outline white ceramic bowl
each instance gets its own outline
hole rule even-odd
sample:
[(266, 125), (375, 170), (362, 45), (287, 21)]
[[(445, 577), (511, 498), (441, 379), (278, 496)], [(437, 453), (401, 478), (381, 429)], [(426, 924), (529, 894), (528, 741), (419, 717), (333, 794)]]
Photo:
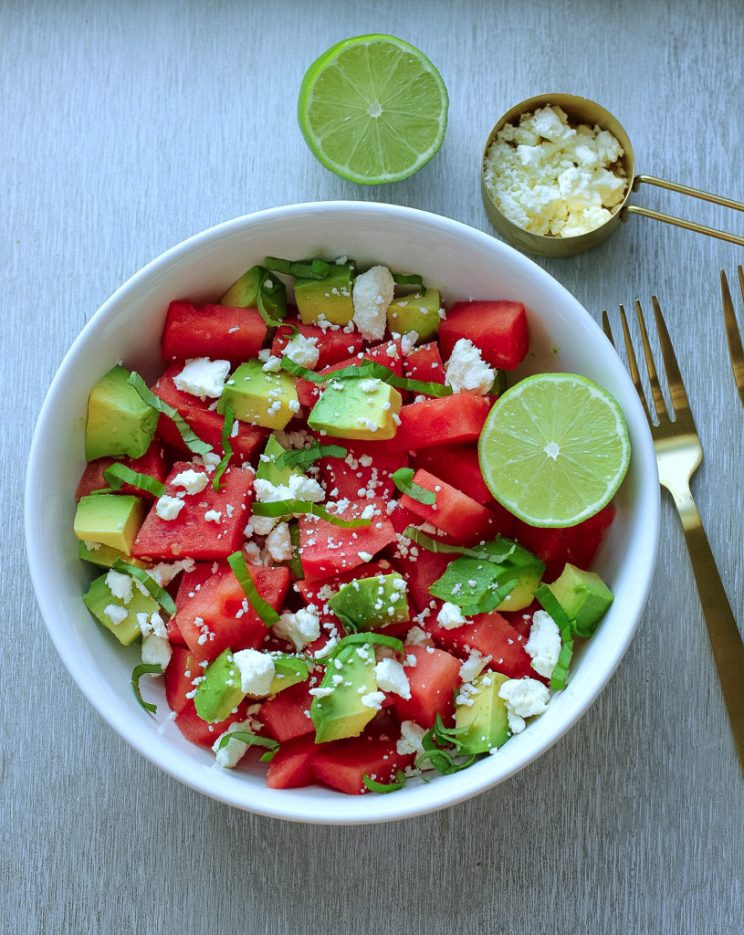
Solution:
[[(65, 357), (48, 391), (34, 434), (26, 480), (25, 521), (29, 566), (38, 601), (50, 634), (65, 665), (94, 707), (131, 745), (178, 780), (211, 797), (246, 810), (290, 820), (344, 824), (387, 821), (416, 815), (457, 803), (508, 778), (544, 752), (581, 717), (606, 684), (626, 650), (638, 624), (654, 568), (658, 537), (659, 489), (653, 447), (646, 421), (628, 374), (603, 334), (581, 305), (546, 272), (501, 241), (455, 221), (409, 208), (374, 203), (326, 202), (276, 208), (232, 220), (198, 234), (164, 253), (127, 281), (92, 317)], [(213, 767), (213, 754), (186, 741), (169, 718), (161, 687), (154, 682), (143, 683), (145, 695), (160, 702), (156, 719), (149, 716), (137, 705), (130, 687), (130, 672), (137, 659), (137, 647), (123, 648), (96, 624), (80, 600), (91, 572), (77, 557), (77, 543), (72, 534), (75, 486), (84, 467), (83, 442), (87, 395), (94, 381), (120, 359), (154, 379), (160, 370), (159, 338), (169, 300), (183, 296), (202, 302), (217, 297), (247, 268), (269, 254), (293, 258), (317, 253), (332, 256), (348, 254), (363, 264), (374, 260), (405, 272), (418, 272), (449, 301), (458, 298), (503, 298), (523, 301), (529, 310), (531, 349), (522, 373), (571, 369), (593, 378), (615, 395), (625, 414), (634, 451), (629, 473), (617, 499), (618, 513), (596, 566), (616, 595), (606, 619), (573, 664), (570, 685), (551, 702), (549, 710), (498, 752), (459, 774), (411, 784), (391, 795), (348, 796), (320, 787), (273, 791), (265, 785), (262, 766), (226, 772)]]

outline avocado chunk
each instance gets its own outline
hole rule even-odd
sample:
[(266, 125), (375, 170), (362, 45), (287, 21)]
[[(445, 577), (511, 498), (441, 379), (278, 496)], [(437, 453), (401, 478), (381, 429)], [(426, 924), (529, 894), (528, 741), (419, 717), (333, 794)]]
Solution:
[(241, 675), (234, 661), (234, 657), (231, 649), (225, 649), (204, 671), (203, 679), (198, 685), (194, 699), (197, 716), (211, 724), (226, 719), (243, 699), (245, 695), (241, 687)]
[(504, 744), (510, 735), (508, 724), (506, 703), (499, 696), (499, 688), (509, 679), (506, 675), (488, 671), (479, 676), (471, 683), (474, 690), (469, 696), (472, 704), (460, 704), (456, 706), (455, 717), (455, 728), (465, 730), (458, 737), (463, 754), (485, 753)]
[(302, 472), (298, 468), (288, 467), (277, 467), (276, 460), (286, 451), (272, 433), (268, 439), (264, 451), (260, 457), (256, 473), (256, 478), (268, 481), (275, 486), (287, 485), (290, 477), (294, 475), (301, 476)]
[(227, 291), (220, 300), (220, 305), (232, 307), (256, 307), (262, 272), (261, 266), (253, 266), (242, 275)]
[(305, 681), (310, 675), (310, 665), (306, 659), (290, 654), (272, 653), (275, 667), (275, 673), (271, 683), (269, 695), (274, 695), (293, 685)]
[(416, 331), (420, 340), (426, 340), (435, 334), (438, 330), (440, 319), (439, 312), (441, 305), (441, 299), (438, 290), (429, 288), (422, 293), (418, 292), (396, 298), (388, 308), (387, 313), (388, 325), (391, 332), (397, 332), (402, 334), (412, 331)]
[(583, 637), (590, 637), (613, 601), (613, 595), (598, 574), (580, 569), (567, 562), (562, 573), (553, 583), (547, 585), (570, 620), (575, 621), (574, 628), (576, 635)]
[(237, 420), (273, 429), (283, 429), (299, 410), (299, 404), (293, 378), (285, 372), (264, 372), (260, 360), (251, 360), (240, 365), (225, 385), (221, 399), (221, 409), (229, 403)]
[(317, 322), (322, 316), (329, 322), (333, 324), (345, 325), (352, 319), (354, 311), (352, 299), (352, 292), (354, 268), (353, 264), (348, 263), (341, 265), (332, 263), (328, 276), (322, 280), (296, 278), (294, 282), (295, 301), (303, 324), (311, 324)]
[(74, 523), (74, 533), (78, 539), (101, 544), (117, 550), (127, 556), (131, 554), (133, 544), (144, 518), (145, 510), (141, 499), (130, 495), (108, 494), (83, 496), (78, 503)]
[(85, 437), (85, 457), (89, 461), (106, 456), (125, 455), (134, 458), (144, 455), (152, 441), (158, 421), (158, 413), (143, 401), (133, 386), (128, 383), (130, 371), (118, 364), (95, 384), (89, 395)]
[(406, 581), (398, 572), (362, 579), (356, 579), (344, 585), (328, 599), (328, 605), (349, 632), (370, 630), (384, 627), (390, 624), (404, 622), (410, 619), (410, 612), (406, 596)]
[[(159, 611), (159, 606), (153, 597), (141, 593), (137, 587), (133, 585), (131, 599), (126, 604), (119, 598), (114, 596), (106, 583), (106, 573), (93, 581), (89, 589), (83, 596), (84, 603), (100, 623), (107, 629), (125, 646), (129, 645), (141, 635), (136, 614), (145, 614), (149, 617), (154, 613)], [(115, 618), (120, 615), (114, 610), (114, 618), (105, 612), (113, 607), (127, 612), (119, 622)]]
[[(114, 564), (117, 560), (126, 560), (128, 564), (143, 568), (148, 567), (146, 563), (140, 560), (126, 555), (122, 552), (109, 546), (97, 544), (98, 543), (80, 541), (78, 553), (81, 559), (99, 567), (112, 568)], [(90, 548), (91, 545), (98, 547)]]
[(316, 730), (316, 742), (321, 743), (359, 735), (377, 713), (376, 707), (365, 705), (362, 700), (369, 694), (377, 691), (374, 647), (369, 644), (343, 646), (329, 663), (319, 687), (330, 691), (323, 697), (314, 697), (310, 707), (311, 718)]
[(511, 571), (508, 577), (517, 580), (517, 585), (496, 608), (497, 611), (516, 611), (528, 607), (533, 601), (535, 591), (540, 583), (544, 569), (544, 565), (540, 563), (519, 566)]
[(398, 430), (394, 418), (402, 406), (402, 395), (389, 384), (377, 379), (355, 379), (331, 380), (308, 416), (308, 425), (313, 429), (334, 437), (362, 440), (385, 440), (393, 438)]

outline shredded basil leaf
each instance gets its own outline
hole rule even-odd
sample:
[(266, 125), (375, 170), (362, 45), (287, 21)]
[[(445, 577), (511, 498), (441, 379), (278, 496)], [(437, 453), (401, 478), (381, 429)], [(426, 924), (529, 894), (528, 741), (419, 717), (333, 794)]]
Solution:
[(218, 492), (221, 487), (220, 481), (233, 455), (233, 449), (230, 441), (235, 421), (234, 413), (232, 407), (226, 403), (223, 408), (224, 419), (221, 436), (223, 455), (219, 463), (216, 468), (213, 480), (213, 489)]
[(149, 575), (145, 569), (129, 564), (121, 559), (116, 559), (112, 567), (115, 571), (133, 576), (141, 582), (149, 593), (169, 616), (173, 616), (176, 612), (176, 605), (168, 592), (163, 588)]
[(298, 376), (316, 383), (325, 383), (333, 380), (373, 378), (379, 379), (397, 388), (434, 397), (444, 397), (452, 395), (452, 388), (442, 384), (399, 377), (388, 368), (378, 362), (370, 360), (363, 360), (357, 365), (346, 367), (327, 373), (318, 373), (298, 364), (284, 355), (281, 364), (282, 368), (293, 375)]
[(415, 473), (413, 469), (404, 467), (397, 470), (390, 475), (392, 481), (400, 492), (423, 504), (432, 505), (436, 504), (436, 496), (435, 492), (429, 490), (412, 481)]
[(279, 751), (278, 745), (277, 748), (267, 751), (260, 755), (259, 760), (261, 762), (270, 762), (276, 755)]
[(246, 565), (244, 557), (241, 551), (236, 551), (229, 556), (227, 560), (231, 568), (243, 590), (250, 605), (267, 627), (271, 627), (279, 621), (280, 616), (260, 595), (251, 577)]
[(234, 731), (226, 731), (219, 740), (218, 749), (225, 748), (231, 739), (237, 740), (249, 746), (260, 746), (272, 751), (277, 750), (279, 746), (278, 742), (270, 738), (263, 737), (246, 731), (238, 730)]
[[(508, 560), (517, 550), (517, 544), (501, 536), (481, 547), (473, 548), (452, 545), (433, 539), (414, 526), (407, 526), (402, 535), (433, 553), (459, 555), (490, 562), (497, 564), (501, 564)], [(533, 556), (535, 562), (539, 561)]]
[(159, 497), (165, 493), (165, 485), (150, 475), (139, 473), (120, 463), (115, 463), (104, 470), (104, 478), (110, 485), (110, 490), (119, 490), (124, 483), (129, 484)]
[(406, 286), (424, 286), (423, 279), (420, 274), (403, 275), (405, 274), (393, 274), (394, 283), (397, 285)]
[(386, 794), (397, 790), (403, 787), (406, 782), (406, 774), (399, 768), (396, 772), (396, 780), (390, 783), (381, 783), (370, 778), (367, 774), (363, 774), (362, 782), (367, 789), (378, 794)]
[(340, 528), (353, 529), (367, 527), (371, 524), (371, 520), (363, 519), (345, 520), (331, 513), (321, 505), (309, 501), (295, 500), (286, 500), (282, 501), (264, 502), (253, 503), (252, 510), (254, 514), (260, 516), (278, 517), (299, 514), (312, 514)]
[(469, 767), (477, 760), (477, 755), (471, 754), (465, 760), (457, 759), (464, 756), (459, 735), (465, 732), (468, 728), (446, 728), (439, 713), (437, 714), (435, 726), (425, 733), (422, 739), (423, 752), (416, 757), (416, 767), (421, 768), (432, 768), (442, 774), (453, 774)]
[(200, 439), (192, 430), (188, 424), (175, 409), (157, 396), (149, 389), (140, 374), (132, 372), (128, 379), (128, 383), (133, 386), (143, 401), (152, 408), (170, 418), (174, 423), (184, 443), (190, 451), (199, 454), (204, 454), (212, 451), (212, 446)]
[(345, 458), (348, 450), (338, 445), (322, 445), (316, 442), (306, 448), (287, 451), (277, 457), (274, 463), (277, 468), (298, 467), (304, 468), (320, 458), (326, 457)]
[(147, 664), (143, 663), (134, 667), (131, 677), (131, 685), (136, 699), (142, 708), (149, 713), (155, 714), (157, 710), (157, 706), (153, 703), (145, 702), (142, 697), (139, 683), (142, 676), (146, 674), (158, 675), (162, 675), (164, 671), (161, 665), (157, 664)]
[(267, 269), (304, 279), (309, 279), (321, 281), (327, 278), (331, 268), (331, 263), (318, 259), (299, 261), (292, 261), (267, 255), (263, 263)]
[(403, 653), (405, 648), (403, 641), (397, 638), (373, 632), (366, 632), (362, 633), (353, 633), (344, 637), (336, 643), (327, 655), (326, 659), (330, 660), (334, 658), (346, 647), (353, 644), (375, 644), (387, 646), (399, 653)]
[(573, 635), (583, 635), (576, 632), (576, 622), (570, 619), (550, 589), (542, 583), (535, 591), (535, 598), (554, 621), (559, 629), (562, 643), (560, 652), (550, 680), (550, 686), (553, 691), (562, 690), (567, 685), (569, 668), (573, 653)]
[(286, 316), (286, 290), (284, 284), (266, 268), (260, 267), (261, 273), (257, 297), (257, 307), (266, 324), (272, 327), (278, 327)]

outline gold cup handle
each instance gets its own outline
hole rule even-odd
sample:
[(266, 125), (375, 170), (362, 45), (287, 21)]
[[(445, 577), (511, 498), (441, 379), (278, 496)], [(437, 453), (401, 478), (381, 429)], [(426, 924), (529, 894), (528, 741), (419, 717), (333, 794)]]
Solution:
[[(646, 208), (632, 204), (625, 207), (621, 214), (621, 220), (627, 220), (627, 215), (636, 214), (742, 246), (744, 246), (744, 236), (740, 236)], [(710, 202), (731, 209), (744, 212), (744, 203), (735, 201), (724, 197), (648, 175), (637, 175), (633, 182), (632, 191), (637, 191), (642, 183), (653, 185), (694, 198)]]

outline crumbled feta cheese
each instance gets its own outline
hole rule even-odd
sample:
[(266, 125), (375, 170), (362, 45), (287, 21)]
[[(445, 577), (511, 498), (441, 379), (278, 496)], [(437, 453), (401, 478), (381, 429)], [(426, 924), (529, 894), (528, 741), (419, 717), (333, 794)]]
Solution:
[(94, 551), (100, 549), (102, 544), (97, 542), (94, 542), (83, 539), (83, 546), (90, 551)]
[(109, 604), (104, 608), (103, 612), (109, 619), (113, 625), (121, 624), (128, 616), (128, 611), (119, 605), (113, 604)]
[(204, 514), (204, 520), (207, 522), (211, 522), (217, 524), (219, 524), (221, 520), (222, 512), (213, 509), (209, 509)]
[(138, 626), (143, 637), (153, 634), (163, 639), (167, 638), (167, 630), (164, 622), (159, 612), (155, 611), (149, 616), (145, 613), (137, 613), (136, 617)]
[(146, 664), (160, 665), (164, 671), (170, 662), (172, 653), (171, 646), (167, 638), (151, 633), (143, 638), (141, 650), (142, 662)]
[(264, 653), (254, 649), (244, 649), (233, 654), (234, 661), (240, 674), (241, 686), (242, 691), (255, 697), (262, 697), (268, 695), (275, 672), (275, 666), (273, 658), (268, 653)]
[(525, 650), (532, 657), (531, 666), (536, 672), (546, 678), (550, 678), (557, 663), (561, 648), (561, 638), (559, 629), (553, 618), (546, 612), (541, 610), (534, 613), (528, 641), (525, 644)]
[(542, 714), (547, 708), (549, 700), (549, 692), (546, 686), (534, 679), (525, 677), (520, 679), (510, 679), (503, 683), (499, 690), (499, 697), (506, 702), (508, 725), (513, 734), (521, 733), (525, 727), (525, 718)]
[(194, 570), (195, 563), (193, 559), (189, 558), (170, 563), (159, 563), (147, 570), (150, 576), (159, 586), (164, 587), (171, 583), (180, 572), (190, 572)]
[(378, 378), (369, 378), (367, 379), (362, 379), (359, 384), (361, 390), (365, 393), (374, 393), (378, 388), (381, 382)]
[(131, 601), (133, 594), (133, 581), (130, 575), (121, 573), (112, 569), (106, 575), (105, 582), (112, 595), (122, 601), (122, 603), (127, 604)]
[(297, 499), (316, 503), (321, 502), (325, 499), (325, 492), (323, 488), (317, 481), (302, 475), (293, 475), (289, 476), (288, 485), (290, 493), (290, 499)]
[(250, 747), (238, 739), (231, 739), (220, 749), (222, 738), (235, 732), (252, 732), (250, 721), (246, 720), (242, 722), (236, 722), (230, 725), (225, 732), (218, 737), (211, 748), (215, 754), (217, 765), (223, 768), (234, 768)]
[(404, 334), (401, 339), (401, 351), (404, 356), (408, 356), (414, 349), (419, 337), (418, 333), (414, 330), (413, 330)]
[(207, 473), (202, 472), (198, 472), (191, 469), (187, 469), (176, 475), (171, 482), (172, 486), (184, 488), (187, 494), (192, 495), (197, 494), (203, 491), (207, 485), (208, 481)]
[(194, 461), (203, 465), (210, 474), (215, 470), (221, 459), (213, 450), (194, 457)]
[[(316, 698), (322, 698), (327, 697), (333, 693), (333, 687), (328, 686), (326, 687), (317, 687), (309, 689), (309, 694)], [(342, 677), (338, 677), (342, 681), (343, 681)]]
[(423, 749), (422, 740), (427, 730), (409, 719), (401, 722), (401, 735), (396, 745), (397, 753), (403, 756), (410, 754), (418, 754), (423, 753)]
[(171, 521), (176, 519), (184, 505), (181, 499), (167, 495), (163, 495), (158, 500), (155, 507), (156, 516), (165, 521)]
[(467, 659), (460, 665), (460, 676), (463, 682), (471, 682), (480, 674), (492, 657), (490, 656), (482, 656), (478, 650), (472, 649)]
[(487, 394), (492, 387), (495, 377), (495, 371), (483, 361), (480, 350), (469, 339), (461, 338), (456, 342), (445, 369), (445, 383), (452, 387), (455, 393), (467, 390), (476, 392), (481, 395)]
[(360, 701), (361, 705), (378, 711), (380, 710), (385, 699), (385, 694), (381, 691), (372, 691), (361, 696)]
[(221, 396), (230, 370), (230, 363), (225, 360), (213, 360), (204, 357), (187, 360), (183, 370), (173, 378), (174, 384), (178, 390), (198, 397), (203, 400), (208, 397), (215, 398)]
[(354, 282), (352, 296), (354, 310), (353, 320), (362, 336), (369, 341), (380, 341), (385, 334), (387, 309), (394, 299), (394, 278), (386, 266), (375, 266), (364, 273), (357, 276)]
[(510, 124), (503, 127), (490, 147), (485, 159), (486, 181), (489, 192), (502, 212), (519, 227), (541, 235), (563, 237), (584, 234), (608, 221), (619, 208), (624, 198), (628, 183), (620, 159), (625, 154), (618, 140), (608, 131), (582, 124), (572, 128), (565, 112), (558, 106), (547, 106), (521, 116), (518, 125)]
[(291, 540), (289, 527), (286, 522), (280, 522), (269, 534), (266, 542), (266, 546), (272, 558), (278, 562), (288, 561), (292, 558), (293, 552), (293, 548)]
[(387, 692), (392, 692), (407, 700), (411, 698), (410, 684), (402, 665), (394, 659), (388, 658), (383, 658), (375, 665), (375, 672), (378, 688)]
[(301, 651), (305, 646), (317, 639), (320, 635), (320, 619), (314, 611), (314, 607), (311, 605), (307, 608), (302, 608), (294, 613), (286, 612), (280, 615), (280, 620), (271, 628), (275, 634), (293, 643), (297, 651)]
[(372, 553), (367, 552), (362, 550), (357, 553), (362, 562), (370, 562), (373, 557)]
[(444, 602), (437, 615), (437, 622), (445, 629), (453, 629), (463, 625), (469, 622), (458, 606), (450, 602)]
[(415, 625), (409, 629), (405, 639), (408, 645), (421, 645), (429, 641), (429, 635), (420, 627)]
[(276, 524), (280, 522), (280, 517), (259, 516), (252, 515), (244, 530), (244, 534), (248, 539), (254, 535), (268, 536)]
[(320, 353), (317, 344), (318, 340), (316, 336), (308, 338), (298, 332), (286, 345), (283, 353), (293, 361), (302, 366), (312, 369), (317, 365)]
[(265, 372), (278, 372), (281, 368), (281, 359), (280, 357), (269, 354), (262, 366), (262, 370)]

